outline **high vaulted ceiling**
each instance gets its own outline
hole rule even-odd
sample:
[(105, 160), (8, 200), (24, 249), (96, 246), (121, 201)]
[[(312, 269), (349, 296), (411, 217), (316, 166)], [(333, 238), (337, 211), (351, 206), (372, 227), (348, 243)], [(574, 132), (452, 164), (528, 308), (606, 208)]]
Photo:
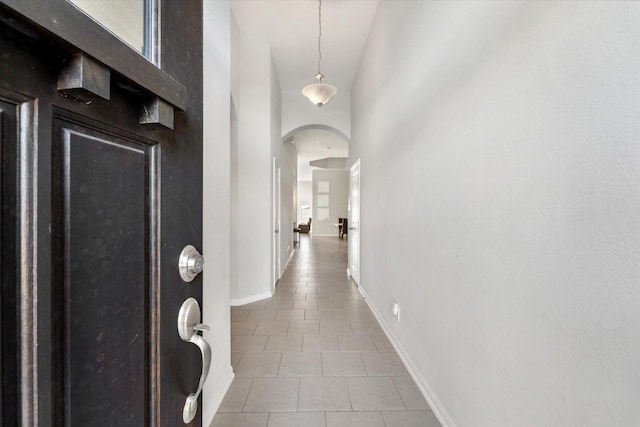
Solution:
[[(231, 0), (232, 10), (240, 30), (266, 41), (271, 47), (272, 55), (278, 75), (281, 91), (300, 91), (304, 86), (315, 82), (314, 78), (317, 72), (318, 52), (318, 0)], [(342, 96), (350, 92), (378, 4), (378, 0), (322, 0), (322, 54), (321, 71), (326, 77), (324, 82), (335, 85)], [(332, 132), (316, 129), (303, 131), (293, 136), (298, 154), (298, 181), (311, 181), (311, 170), (310, 161), (330, 157), (348, 157), (348, 143)], [(315, 118), (310, 117), (308, 123), (315, 123)]]
[[(315, 82), (314, 77), (317, 72), (318, 48), (318, 0), (231, 0), (232, 10), (241, 30), (265, 39), (270, 44), (282, 91), (300, 90), (306, 85)], [(339, 91), (350, 91), (378, 3), (378, 0), (322, 0), (322, 58), (321, 71), (326, 76), (325, 82), (335, 85)]]
[(329, 131), (320, 129), (308, 129), (298, 133), (293, 137), (298, 155), (298, 172), (297, 181), (312, 181), (312, 167), (308, 165), (310, 161), (333, 157), (348, 157), (348, 142), (341, 137)]

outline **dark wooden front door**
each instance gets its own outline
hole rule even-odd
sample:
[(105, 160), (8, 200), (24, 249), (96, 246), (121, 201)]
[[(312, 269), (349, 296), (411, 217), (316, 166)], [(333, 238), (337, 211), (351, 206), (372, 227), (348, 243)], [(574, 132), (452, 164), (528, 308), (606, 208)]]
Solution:
[[(0, 214), (1, 285), (0, 296), (0, 372), (2, 377), (0, 426), (182, 426), (182, 412), (186, 397), (197, 389), (202, 364), (198, 348), (181, 340), (175, 328), (179, 309), (184, 300), (192, 296), (201, 302), (201, 276), (187, 284), (179, 277), (178, 258), (183, 247), (190, 244), (201, 250), (202, 215), (202, 1), (159, 2), (161, 62), (157, 68), (63, 0), (0, 0), (0, 184), (2, 199)], [(70, 70), (81, 71), (93, 63), (108, 76), (88, 73), (89, 89), (68, 89), (63, 81)], [(148, 109), (162, 109), (155, 122)], [(200, 414), (191, 425), (201, 425)], [(106, 97), (99, 88), (110, 87)]]

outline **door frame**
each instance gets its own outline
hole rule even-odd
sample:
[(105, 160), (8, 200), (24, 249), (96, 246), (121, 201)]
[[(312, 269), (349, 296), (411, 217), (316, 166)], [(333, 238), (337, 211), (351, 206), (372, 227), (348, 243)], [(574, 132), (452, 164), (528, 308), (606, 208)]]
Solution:
[[(361, 164), (361, 160), (357, 159), (349, 169), (349, 189), (348, 214), (350, 231), (354, 231), (356, 233), (349, 233), (348, 244), (348, 260), (347, 273), (354, 281), (358, 286), (360, 282), (360, 274), (361, 268), (360, 264), (361, 256), (361, 236), (360, 232), (361, 216), (361, 183), (362, 177)], [(358, 169), (358, 182), (357, 188), (358, 196), (356, 200), (358, 216), (358, 221), (354, 222), (352, 219), (352, 215), (354, 203), (354, 199), (352, 196), (353, 187), (352, 182), (353, 173), (356, 168)], [(357, 272), (352, 267), (352, 260), (355, 254), (358, 261)]]
[(275, 156), (273, 157), (272, 180), (272, 216), (273, 220), (272, 247), (272, 268), (273, 274), (271, 291), (274, 291), (277, 283), (281, 277), (282, 272), (281, 267), (282, 230), (281, 217), (281, 197), (282, 193), (281, 188), (281, 168)]

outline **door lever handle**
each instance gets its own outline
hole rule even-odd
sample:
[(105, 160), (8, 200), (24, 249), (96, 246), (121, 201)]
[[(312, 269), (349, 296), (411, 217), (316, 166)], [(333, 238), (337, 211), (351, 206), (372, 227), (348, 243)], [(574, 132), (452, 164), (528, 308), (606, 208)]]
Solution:
[(211, 348), (205, 339), (201, 336), (195, 333), (189, 341), (200, 349), (202, 356), (202, 365), (203, 363), (202, 371), (196, 392), (190, 394), (186, 399), (183, 411), (183, 422), (186, 424), (190, 423), (196, 416), (198, 407), (198, 399), (208, 375), (211, 361)]
[(208, 325), (199, 323), (201, 316), (200, 307), (197, 301), (193, 298), (188, 298), (181, 306), (178, 316), (178, 332), (182, 340), (196, 345), (200, 350), (202, 357), (202, 371), (197, 390), (189, 395), (186, 399), (183, 411), (183, 422), (186, 424), (190, 423), (196, 416), (198, 407), (198, 399), (205, 383), (209, 372), (211, 360), (211, 349), (208, 343), (202, 336), (198, 335), (197, 331), (204, 331), (210, 329)]
[(209, 326), (205, 324), (200, 323), (195, 325), (191, 328), (196, 331), (209, 331), (210, 329), (210, 327)]

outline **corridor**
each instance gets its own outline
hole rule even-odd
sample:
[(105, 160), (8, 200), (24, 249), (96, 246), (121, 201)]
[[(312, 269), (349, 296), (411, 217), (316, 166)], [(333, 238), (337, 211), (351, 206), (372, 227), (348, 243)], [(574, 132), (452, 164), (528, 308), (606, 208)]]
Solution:
[(347, 242), (333, 237), (314, 237), (302, 234), (300, 243), (272, 298), (231, 309), (232, 361), (235, 378), (212, 423), (212, 427), (329, 427), (348, 426), (384, 427), (441, 426), (421, 394), (354, 283), (346, 276), (347, 258)]

